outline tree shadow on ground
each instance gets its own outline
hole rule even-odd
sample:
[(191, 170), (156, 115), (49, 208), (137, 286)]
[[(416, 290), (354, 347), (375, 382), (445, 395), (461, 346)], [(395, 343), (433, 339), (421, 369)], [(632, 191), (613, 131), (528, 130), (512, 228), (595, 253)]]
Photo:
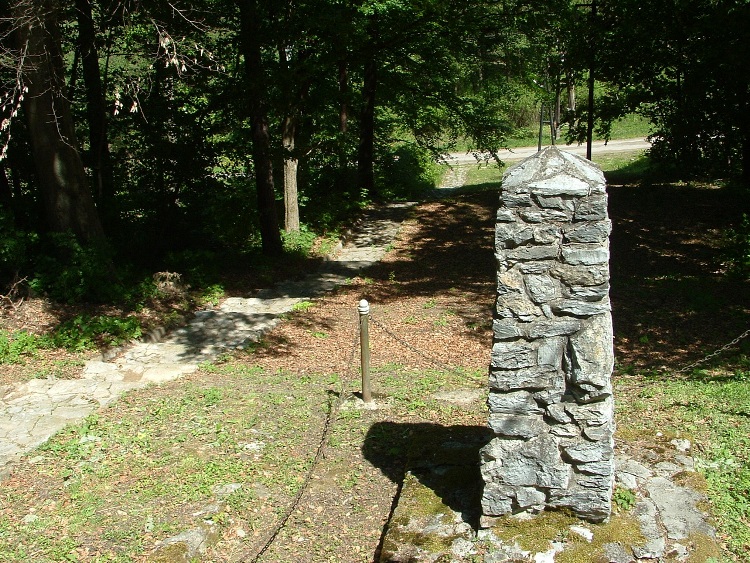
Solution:
[(750, 326), (750, 283), (726, 275), (720, 251), (723, 234), (730, 226), (738, 224), (742, 213), (742, 202), (733, 190), (700, 184), (675, 183), (654, 185), (613, 185), (609, 187), (609, 210), (613, 225), (611, 240), (611, 286), (616, 354), (621, 365), (648, 368), (667, 365), (673, 369), (694, 360), (727, 343)]
[[(481, 513), (481, 499), (483, 484), (480, 472), (479, 450), (491, 440), (494, 434), (488, 427), (459, 425), (447, 426), (430, 423), (400, 423), (384, 421), (373, 424), (367, 432), (362, 448), (365, 458), (396, 484), (402, 484), (407, 472), (414, 476), (420, 484), (432, 491), (446, 507), (462, 515), (463, 520), (477, 530)], [(394, 502), (394, 508), (399, 501), (398, 495)]]

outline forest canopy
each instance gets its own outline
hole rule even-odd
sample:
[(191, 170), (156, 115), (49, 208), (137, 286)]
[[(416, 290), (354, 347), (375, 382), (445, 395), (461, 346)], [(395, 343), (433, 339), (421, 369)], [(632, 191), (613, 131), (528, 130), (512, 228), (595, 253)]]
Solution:
[[(333, 229), (353, 211), (370, 202), (406, 197), (431, 186), (439, 155), (457, 148), (494, 155), (518, 129), (537, 121), (542, 107), (557, 133), (566, 124), (568, 140), (584, 140), (594, 126), (606, 136), (611, 121), (637, 111), (653, 122), (654, 156), (673, 160), (695, 171), (711, 168), (747, 177), (750, 166), (750, 60), (744, 55), (750, 32), (750, 6), (742, 0), (675, 0), (666, 4), (608, 0), (532, 2), (520, 0), (193, 0), (13, 0), (0, 3), (0, 147), (0, 274), (5, 282), (22, 275), (35, 276), (42, 288), (74, 259), (102, 276), (78, 296), (106, 300), (114, 263), (162, 269), (182, 256), (242, 256), (257, 251), (270, 256), (283, 254), (286, 241), (300, 233)], [(594, 85), (595, 101), (587, 104), (587, 87)]]

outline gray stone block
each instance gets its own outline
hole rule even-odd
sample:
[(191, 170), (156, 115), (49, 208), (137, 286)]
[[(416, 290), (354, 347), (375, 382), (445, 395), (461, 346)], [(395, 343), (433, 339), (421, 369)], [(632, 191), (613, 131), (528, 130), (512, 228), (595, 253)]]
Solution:
[(491, 356), (491, 366), (498, 369), (513, 370), (536, 366), (536, 349), (529, 344), (523, 341), (515, 342), (498, 342), (493, 345)]
[(607, 219), (607, 198), (605, 194), (600, 196), (593, 196), (579, 201), (573, 215), (573, 220), (577, 222), (580, 221), (597, 221)]
[(541, 208), (550, 209), (554, 209), (571, 212), (574, 211), (575, 207), (574, 201), (561, 197), (553, 197), (537, 194), (533, 194), (533, 198)]
[(539, 435), (546, 429), (546, 425), (540, 416), (509, 414), (498, 414), (490, 412), (488, 425), (497, 435), (513, 438), (521, 438), (525, 439), (532, 438)]
[(563, 448), (565, 455), (577, 464), (585, 464), (613, 459), (613, 448), (611, 444), (606, 442), (584, 442)]
[(530, 261), (548, 259), (553, 259), (558, 257), (560, 250), (556, 245), (545, 245), (541, 246), (526, 246), (513, 249), (506, 252), (506, 259), (512, 261)]
[(604, 300), (597, 302), (582, 301), (575, 299), (561, 299), (550, 304), (552, 311), (557, 315), (570, 315), (576, 317), (590, 317), (600, 315), (611, 312), (611, 306), (608, 300)]
[(604, 264), (608, 263), (609, 259), (609, 253), (608, 249), (593, 245), (572, 245), (562, 247), (561, 255), (564, 262), (573, 266), (582, 265), (587, 266), (591, 265)]
[(511, 370), (506, 371), (496, 368), (491, 368), (489, 376), (489, 385), (491, 389), (502, 392), (525, 389), (531, 390), (552, 389), (557, 389), (561, 394), (564, 386), (564, 377), (560, 372), (547, 370), (536, 367), (534, 368)]
[(580, 197), (589, 195), (591, 191), (591, 187), (589, 183), (573, 176), (565, 174), (559, 174), (552, 177), (529, 183), (528, 187), (534, 195), (553, 196), (567, 195)]
[(526, 290), (532, 301), (536, 304), (544, 303), (560, 297), (562, 292), (559, 283), (548, 275), (538, 274), (528, 274), (524, 278)]
[(517, 321), (512, 318), (504, 318), (502, 319), (495, 319), (493, 322), (493, 337), (497, 340), (514, 340), (524, 334), (519, 327)]
[(592, 286), (567, 286), (563, 285), (562, 296), (566, 298), (570, 298), (581, 301), (596, 302), (608, 298), (610, 287), (608, 283)]
[(571, 335), (580, 330), (581, 324), (581, 320), (567, 317), (563, 318), (547, 319), (537, 320), (519, 327), (527, 338), (534, 339), (567, 335)]
[(525, 391), (515, 391), (503, 393), (495, 392), (490, 392), (488, 396), (488, 406), (490, 414), (505, 414), (538, 415), (544, 412), (535, 401), (531, 392)]
[(501, 248), (511, 249), (527, 243), (534, 240), (534, 229), (524, 224), (514, 223), (500, 223), (496, 225), (495, 234), (495, 240), (497, 245)]
[(554, 244), (560, 244), (562, 240), (562, 233), (559, 227), (552, 225), (543, 225), (545, 226), (533, 227), (533, 238), (534, 242), (541, 245)]
[(572, 243), (602, 243), (606, 242), (611, 231), (611, 221), (599, 221), (570, 228), (564, 230), (564, 241)]
[(555, 263), (549, 271), (552, 275), (564, 283), (569, 286), (585, 286), (583, 287), (598, 286), (609, 282), (609, 269), (607, 264), (602, 264), (586, 266), (575, 266), (567, 264)]

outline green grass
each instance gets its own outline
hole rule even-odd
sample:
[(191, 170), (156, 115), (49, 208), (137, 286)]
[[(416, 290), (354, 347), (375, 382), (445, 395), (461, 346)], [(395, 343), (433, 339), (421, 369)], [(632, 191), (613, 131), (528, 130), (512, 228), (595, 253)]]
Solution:
[(698, 469), (706, 479), (712, 512), (717, 518), (719, 531), (731, 550), (743, 561), (750, 561), (750, 448), (750, 358), (741, 358), (744, 368), (728, 370), (720, 366), (709, 371), (697, 371), (691, 377), (683, 378), (671, 374), (623, 376), (617, 378), (619, 403), (618, 431), (625, 436), (654, 436), (660, 431), (664, 437), (686, 437), (695, 444), (690, 453), (696, 458)]

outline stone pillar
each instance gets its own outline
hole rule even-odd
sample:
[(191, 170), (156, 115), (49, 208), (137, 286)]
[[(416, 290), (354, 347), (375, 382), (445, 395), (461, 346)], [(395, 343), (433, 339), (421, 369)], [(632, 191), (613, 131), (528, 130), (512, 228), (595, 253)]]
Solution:
[(496, 224), (497, 298), (493, 324), (494, 332), (489, 381), (489, 425), (497, 435), (481, 452), (481, 468), (484, 482), (482, 525), (491, 527), (494, 517), (525, 511), (535, 513), (548, 508), (568, 508), (580, 517), (596, 523), (609, 518), (614, 477), (612, 372), (613, 366), (613, 341), (609, 294), (609, 222), (604, 175), (593, 163), (552, 146), (510, 168), (504, 175)]

